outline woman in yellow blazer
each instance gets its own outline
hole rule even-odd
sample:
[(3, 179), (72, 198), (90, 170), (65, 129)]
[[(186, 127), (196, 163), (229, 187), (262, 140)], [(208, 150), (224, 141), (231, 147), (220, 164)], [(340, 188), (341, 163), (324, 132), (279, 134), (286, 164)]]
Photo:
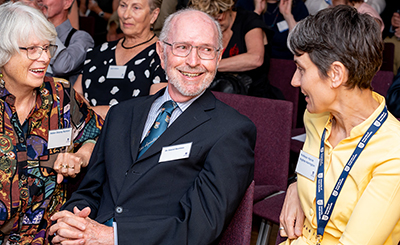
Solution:
[(297, 70), (292, 79), (292, 85), (301, 88), (302, 93), (306, 96), (307, 108), (304, 117), (307, 137), (297, 165), (298, 180), (296, 185), (290, 185), (281, 216), (281, 235), (290, 235), (285, 244), (321, 244), (325, 245), (338, 244), (368, 245), (397, 244), (400, 238), (400, 122), (387, 111), (384, 97), (372, 91), (371, 80), (381, 66), (383, 45), (378, 24), (368, 14), (359, 14), (355, 8), (347, 6), (338, 6), (321, 11), (314, 16), (309, 16), (298, 24), (289, 36), (288, 46), (295, 55)]

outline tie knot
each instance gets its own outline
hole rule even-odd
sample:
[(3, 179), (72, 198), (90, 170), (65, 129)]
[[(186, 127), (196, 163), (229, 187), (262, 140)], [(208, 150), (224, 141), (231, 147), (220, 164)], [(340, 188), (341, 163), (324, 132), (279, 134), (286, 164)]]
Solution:
[(164, 103), (161, 108), (161, 111), (164, 111), (168, 113), (169, 114), (171, 114), (173, 110), (177, 107), (177, 103), (176, 102), (172, 100), (169, 100), (165, 102)]

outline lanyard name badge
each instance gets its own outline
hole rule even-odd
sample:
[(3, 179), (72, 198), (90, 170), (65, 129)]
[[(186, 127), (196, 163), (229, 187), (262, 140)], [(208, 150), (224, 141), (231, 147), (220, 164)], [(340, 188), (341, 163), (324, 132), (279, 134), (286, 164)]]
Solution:
[(355, 162), (371, 138), (376, 133), (387, 118), (388, 114), (386, 106), (383, 110), (368, 129), (359, 142), (356, 148), (352, 154), (350, 158), (346, 164), (338, 180), (337, 181), (325, 207), (324, 206), (324, 142), (325, 138), (326, 128), (324, 130), (321, 138), (320, 153), (319, 157), (320, 161), (319, 163), (317, 175), (316, 196), (316, 202), (317, 222), (318, 226), (317, 231), (317, 245), (319, 245), (322, 239), (326, 225), (330, 218), (339, 194), (349, 173)]

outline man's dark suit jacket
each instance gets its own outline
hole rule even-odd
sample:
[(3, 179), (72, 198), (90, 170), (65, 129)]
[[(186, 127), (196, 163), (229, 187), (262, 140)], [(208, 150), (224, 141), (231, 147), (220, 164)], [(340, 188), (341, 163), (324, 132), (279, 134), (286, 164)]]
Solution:
[[(208, 90), (183, 112), (148, 150), (137, 160), (138, 150), (144, 126), (151, 106), (155, 99), (162, 94), (165, 90), (161, 90), (157, 95), (132, 99), (111, 108), (105, 121), (102, 132), (93, 152), (86, 175), (77, 191), (73, 193), (71, 198), (63, 208), (71, 211), (75, 205), (81, 209), (88, 206), (92, 209), (91, 218), (95, 218), (99, 223), (103, 223), (113, 217), (117, 224), (118, 244), (141, 244), (150, 245), (171, 244), (175, 245), (186, 244), (215, 244), (232, 217), (253, 177), (254, 171), (254, 150), (256, 138), (256, 128), (249, 119), (215, 98)], [(193, 142), (189, 158), (164, 162), (159, 162), (162, 147), (181, 144)]]

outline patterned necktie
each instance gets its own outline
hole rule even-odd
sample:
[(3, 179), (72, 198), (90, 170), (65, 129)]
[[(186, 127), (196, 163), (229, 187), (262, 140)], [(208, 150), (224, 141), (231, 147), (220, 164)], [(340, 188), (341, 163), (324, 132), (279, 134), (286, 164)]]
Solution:
[(164, 103), (161, 108), (161, 112), (158, 115), (153, 125), (148, 132), (146, 136), (143, 140), (141, 144), (139, 149), (139, 153), (137, 158), (140, 158), (143, 154), (160, 136), (167, 128), (170, 120), (170, 117), (173, 111), (177, 106), (176, 102), (169, 100)]

